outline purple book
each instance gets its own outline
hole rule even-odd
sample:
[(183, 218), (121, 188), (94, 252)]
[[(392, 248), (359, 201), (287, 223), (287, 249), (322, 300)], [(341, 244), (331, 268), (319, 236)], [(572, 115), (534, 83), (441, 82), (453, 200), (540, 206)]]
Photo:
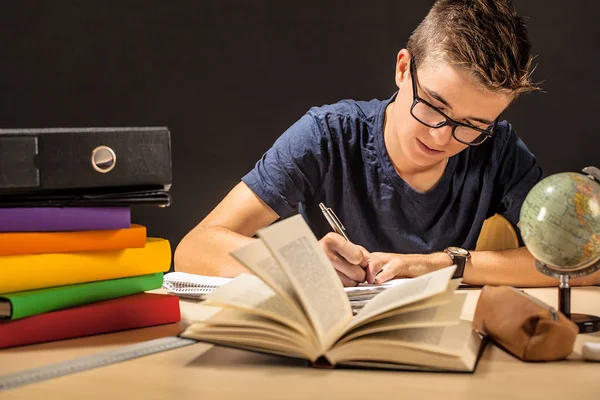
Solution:
[(131, 221), (130, 207), (19, 207), (17, 208), (0, 208), (0, 232), (34, 232), (99, 230), (129, 228)]

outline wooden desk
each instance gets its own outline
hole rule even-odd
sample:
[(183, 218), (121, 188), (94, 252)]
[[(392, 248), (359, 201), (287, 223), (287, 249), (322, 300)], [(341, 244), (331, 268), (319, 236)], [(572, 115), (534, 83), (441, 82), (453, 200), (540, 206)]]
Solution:
[[(222, 348), (201, 343), (146, 357), (9, 390), (0, 394), (1, 400), (34, 398), (53, 399), (78, 398), (95, 399), (134, 398), (155, 399), (165, 398), (178, 399), (248, 398), (257, 399), (366, 399), (393, 398), (416, 399), (424, 398), (451, 399), (600, 399), (600, 363), (582, 362), (578, 353), (583, 342), (589, 340), (600, 341), (600, 334), (580, 335), (576, 344), (576, 350), (568, 361), (545, 363), (523, 363), (494, 346), (488, 346), (475, 374), (456, 374), (347, 370), (320, 370), (309, 368), (299, 361)], [(178, 323), (164, 326), (16, 348), (0, 351), (0, 375), (115, 348), (122, 345), (176, 334), (180, 329)], [(572, 308), (574, 312), (600, 314), (600, 287), (573, 289)], [(529, 289), (528, 292), (554, 306), (557, 302), (556, 289)], [(471, 318), (480, 291), (471, 290), (462, 317)], [(183, 311), (190, 304), (181, 303)]]

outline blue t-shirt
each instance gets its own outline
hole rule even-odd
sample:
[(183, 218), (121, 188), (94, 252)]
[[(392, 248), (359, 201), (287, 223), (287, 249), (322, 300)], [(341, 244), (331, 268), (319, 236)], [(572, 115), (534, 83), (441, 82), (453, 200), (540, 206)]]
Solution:
[(442, 250), (448, 246), (458, 246), (468, 249), (474, 249), (484, 221), (496, 213), (506, 216), (513, 224), (517, 225), (521, 206), (529, 190), (540, 180), (542, 173), (531, 153), (506, 121), (499, 123), (494, 136), (480, 146), (468, 148), (449, 159), (444, 174), (435, 186), (427, 192), (417, 192), (395, 172), (384, 143), (383, 128), (386, 107), (396, 95), (386, 101), (374, 100), (368, 102), (345, 100), (335, 104), (312, 108), (280, 137), (242, 180), (283, 219), (296, 211), (296, 206), (318, 238), (332, 230), (319, 209), (320, 202), (332, 208), (345, 227), (350, 240), (365, 247), (369, 251), (404, 253), (428, 253)]

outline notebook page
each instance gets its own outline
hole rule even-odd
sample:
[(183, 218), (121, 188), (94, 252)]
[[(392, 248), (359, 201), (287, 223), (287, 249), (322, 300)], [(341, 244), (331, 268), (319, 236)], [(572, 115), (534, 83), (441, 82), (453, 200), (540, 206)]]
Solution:
[(394, 279), (381, 284), (372, 284), (362, 283), (357, 286), (353, 287), (345, 287), (344, 290), (347, 295), (351, 299), (358, 297), (372, 297), (388, 288), (396, 286), (402, 283), (406, 279)]

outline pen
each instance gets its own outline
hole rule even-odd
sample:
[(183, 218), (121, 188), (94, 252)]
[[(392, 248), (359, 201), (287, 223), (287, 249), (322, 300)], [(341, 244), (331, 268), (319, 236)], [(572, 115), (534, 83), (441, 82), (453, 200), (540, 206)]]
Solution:
[(328, 222), (335, 232), (341, 235), (345, 240), (349, 241), (349, 239), (345, 232), (345, 229), (343, 225), (331, 208), (327, 207), (322, 203), (320, 203), (319, 206), (321, 210)]
[[(336, 215), (331, 208), (327, 207), (321, 202), (319, 206), (321, 210), (328, 222), (335, 232), (341, 235), (345, 240), (349, 241), (349, 239), (345, 232), (345, 228), (339, 219)], [(375, 278), (384, 270), (382, 269), (376, 274)]]

